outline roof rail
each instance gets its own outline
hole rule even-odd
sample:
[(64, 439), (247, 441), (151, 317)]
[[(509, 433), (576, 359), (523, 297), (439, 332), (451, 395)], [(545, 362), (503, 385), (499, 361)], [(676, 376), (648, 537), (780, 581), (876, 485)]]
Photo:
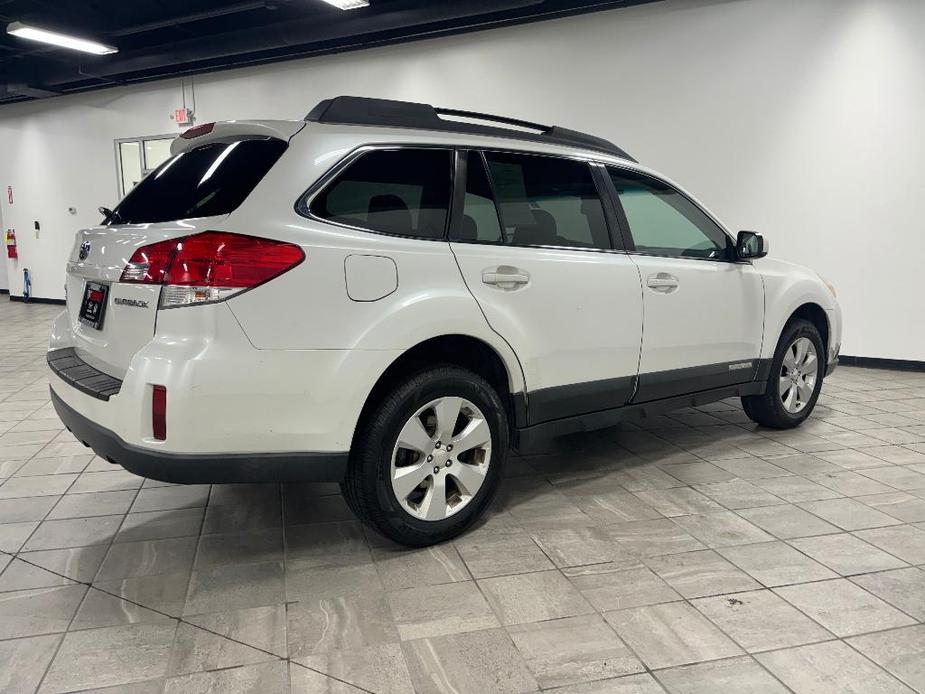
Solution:
[[(341, 96), (320, 101), (303, 120), (321, 123), (327, 123), (422, 129), (519, 139), (552, 144), (573, 146), (596, 151), (635, 161), (623, 150), (607, 140), (588, 134), (556, 126), (549, 126), (511, 118), (467, 111), (435, 107), (428, 104), (361, 97)], [(451, 119), (460, 118), (483, 121), (513, 127), (498, 127)]]

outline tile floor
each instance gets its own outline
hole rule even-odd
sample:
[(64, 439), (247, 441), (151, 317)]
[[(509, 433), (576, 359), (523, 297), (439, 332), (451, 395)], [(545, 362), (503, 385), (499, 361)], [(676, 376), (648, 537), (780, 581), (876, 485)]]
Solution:
[(353, 520), (333, 485), (169, 486), (138, 478), (97, 458), (65, 432), (49, 404), (43, 355), (49, 323), (59, 307), (1, 302), (0, 311), (0, 692), (102, 690), (114, 692), (476, 692), (645, 693), (784, 692), (925, 693), (925, 375), (841, 367), (827, 383), (814, 417), (796, 432), (757, 431), (733, 401), (680, 412), (647, 423), (561, 440), (548, 455), (512, 458), (498, 501), (486, 522), (454, 543), (418, 551), (403, 550), (366, 531)]

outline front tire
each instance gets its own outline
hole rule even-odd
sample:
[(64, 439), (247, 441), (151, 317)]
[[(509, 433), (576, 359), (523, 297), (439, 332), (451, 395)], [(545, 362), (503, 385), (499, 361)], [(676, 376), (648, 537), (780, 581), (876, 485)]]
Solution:
[(476, 373), (448, 364), (418, 372), (383, 397), (368, 413), (356, 434), (346, 477), (342, 487), (347, 502), (360, 519), (394, 541), (409, 546), (424, 546), (456, 537), (477, 519), (492, 499), (499, 483), (509, 444), (508, 421), (504, 405), (494, 388)]
[(765, 393), (741, 398), (745, 413), (753, 421), (763, 426), (779, 429), (788, 429), (798, 426), (809, 417), (814, 408), (820, 392), (825, 370), (825, 348), (819, 331), (811, 322), (801, 319), (796, 319), (787, 324), (782, 333), (772, 361)]

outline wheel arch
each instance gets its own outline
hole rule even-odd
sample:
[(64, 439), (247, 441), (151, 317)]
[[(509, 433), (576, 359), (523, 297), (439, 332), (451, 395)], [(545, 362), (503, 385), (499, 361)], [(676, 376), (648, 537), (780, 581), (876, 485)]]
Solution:
[(824, 308), (815, 302), (805, 302), (794, 310), (782, 327), (781, 331), (794, 320), (803, 319), (813, 324), (819, 332), (823, 342), (824, 354), (826, 357), (829, 352), (830, 336), (830, 328), (828, 316)]
[(364, 420), (379, 401), (397, 384), (409, 375), (430, 365), (452, 364), (471, 370), (486, 379), (496, 390), (504, 403), (512, 431), (525, 417), (522, 381), (519, 364), (509, 365), (499, 351), (485, 340), (467, 334), (445, 334), (423, 340), (403, 352), (384, 370), (371, 389), (360, 412), (358, 424)]

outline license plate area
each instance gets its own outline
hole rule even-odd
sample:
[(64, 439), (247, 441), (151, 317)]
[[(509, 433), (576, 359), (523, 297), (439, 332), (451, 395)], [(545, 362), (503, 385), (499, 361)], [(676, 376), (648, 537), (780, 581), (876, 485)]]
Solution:
[(85, 286), (84, 293), (78, 317), (82, 323), (94, 329), (99, 330), (102, 328), (106, 307), (108, 295), (108, 285), (88, 281)]

